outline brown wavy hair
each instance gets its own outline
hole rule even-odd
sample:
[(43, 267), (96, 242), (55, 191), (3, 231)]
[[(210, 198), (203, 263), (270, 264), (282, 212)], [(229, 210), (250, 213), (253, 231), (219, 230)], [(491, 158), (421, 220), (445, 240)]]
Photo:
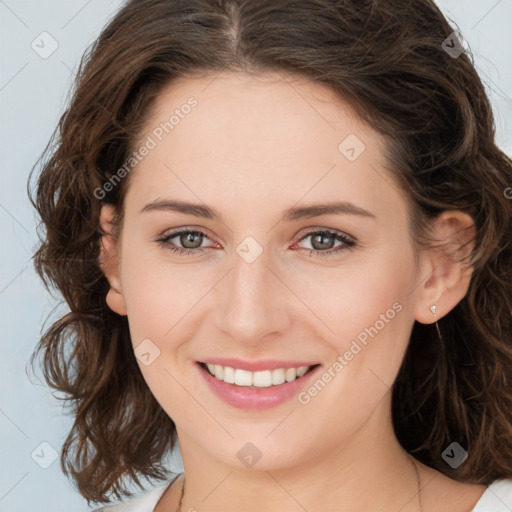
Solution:
[[(130, 0), (115, 15), (82, 57), (69, 105), (29, 178), (29, 196), (40, 216), (40, 245), (34, 256), (35, 267), (48, 289), (57, 288), (70, 310), (45, 331), (31, 358), (32, 369), (40, 352), (45, 356), (41, 364), (47, 384), (63, 393), (75, 419), (61, 452), (61, 468), (88, 501), (109, 502), (108, 494), (130, 496), (125, 478), (142, 486), (138, 477), (161, 480), (170, 476), (163, 460), (176, 444), (176, 427), (147, 388), (133, 353), (127, 319), (112, 312), (104, 301), (109, 285), (98, 263), (101, 234), (99, 219), (102, 203), (115, 205), (120, 226), (128, 177), (98, 200), (97, 193), (129, 157), (142, 133), (149, 108), (163, 87), (180, 78), (230, 71), (249, 73), (283, 72), (324, 84), (348, 101), (360, 117), (385, 138), (387, 162), (410, 204), (410, 226), (414, 248), (433, 247), (428, 225), (441, 211), (457, 209), (470, 215), (477, 228), (474, 249), (468, 257), (473, 272), (467, 296), (439, 322), (440, 340), (433, 325), (415, 323), (407, 352), (393, 388), (393, 420), (397, 437), (404, 448), (423, 463), (461, 482), (489, 484), (496, 479), (512, 477), (512, 205), (505, 192), (512, 184), (512, 161), (496, 145), (493, 113), (469, 48), (456, 58), (445, 51), (443, 43), (455, 30), (430, 0)], [(470, 453), (466, 461), (453, 471), (442, 459), (441, 452), (455, 440)], [(34, 197), (30, 185), (35, 168), (41, 166)]]

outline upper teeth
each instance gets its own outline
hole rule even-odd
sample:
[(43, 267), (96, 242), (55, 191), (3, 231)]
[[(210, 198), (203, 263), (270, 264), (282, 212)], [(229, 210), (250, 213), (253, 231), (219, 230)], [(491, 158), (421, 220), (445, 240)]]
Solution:
[(272, 385), (277, 385), (292, 381), (304, 375), (312, 366), (303, 366), (298, 368), (278, 369), (253, 372), (240, 369), (235, 369), (231, 367), (225, 367), (218, 365), (207, 364), (210, 373), (218, 379), (231, 384), (248, 387), (252, 386), (259, 387), (268, 387)]

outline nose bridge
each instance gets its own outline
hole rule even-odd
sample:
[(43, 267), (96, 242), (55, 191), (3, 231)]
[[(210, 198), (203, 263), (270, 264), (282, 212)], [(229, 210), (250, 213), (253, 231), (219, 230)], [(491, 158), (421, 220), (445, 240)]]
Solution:
[(228, 274), (221, 287), (220, 300), (216, 315), (218, 328), (230, 334), (234, 339), (248, 343), (260, 341), (265, 335), (283, 331), (286, 327), (288, 318), (285, 305), (289, 302), (284, 295), (283, 286), (270, 269), (271, 265), (269, 256), (257, 242), (247, 239), (238, 246), (234, 255), (232, 269)]

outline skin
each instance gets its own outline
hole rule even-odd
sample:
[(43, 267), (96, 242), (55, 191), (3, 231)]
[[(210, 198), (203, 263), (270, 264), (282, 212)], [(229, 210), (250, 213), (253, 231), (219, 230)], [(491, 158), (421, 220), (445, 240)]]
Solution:
[[(429, 323), (436, 321), (429, 307), (436, 303), (439, 319), (450, 311), (466, 294), (471, 274), (454, 255), (458, 244), (474, 234), (472, 218), (458, 211), (445, 211), (434, 223), (435, 233), (450, 242), (451, 251), (421, 251), (417, 265), (408, 231), (407, 199), (385, 166), (382, 137), (360, 121), (350, 107), (326, 87), (276, 74), (252, 77), (242, 74), (225, 73), (174, 82), (161, 93), (149, 114), (141, 141), (193, 95), (199, 104), (136, 165), (126, 197), (124, 222), (119, 239), (104, 235), (100, 262), (110, 283), (107, 303), (119, 315), (127, 315), (134, 349), (147, 338), (161, 351), (148, 367), (137, 360), (148, 387), (176, 425), (187, 484), (182, 510), (219, 511), (229, 510), (294, 512), (327, 510), (420, 512), (416, 472), (410, 456), (401, 448), (394, 433), (391, 418), (391, 388), (401, 364), (414, 322)], [(403, 309), (305, 406), (295, 399), (259, 412), (229, 406), (210, 391), (196, 369), (194, 361), (216, 356), (257, 360), (272, 359), (316, 361), (328, 368), (365, 328), (371, 326), (397, 301)], [(470, 511), (486, 487), (459, 483), (419, 463), (422, 510)], [(288, 207), (345, 200), (372, 213), (374, 217), (329, 214), (286, 222), (278, 220)], [(221, 213), (223, 221), (163, 210), (139, 213), (150, 202), (169, 198), (209, 205)], [(165, 246), (155, 240), (183, 226), (207, 233), (201, 245), (205, 252), (189, 255), (170, 252), (170, 245), (181, 247), (188, 240), (176, 236)], [(327, 237), (325, 249), (308, 234), (317, 229), (338, 231), (357, 241), (356, 246), (325, 257), (318, 252), (337, 249), (342, 243)], [(355, 134), (367, 147), (355, 161), (348, 160), (337, 147), (350, 134)], [(235, 250), (246, 236), (253, 236), (264, 252), (249, 264)], [(178, 505), (182, 477), (165, 492), (155, 511), (174, 511)], [(239, 460), (236, 453), (249, 441), (261, 451), (263, 457), (250, 469)], [(102, 225), (108, 232), (114, 209), (108, 204), (102, 208)]]

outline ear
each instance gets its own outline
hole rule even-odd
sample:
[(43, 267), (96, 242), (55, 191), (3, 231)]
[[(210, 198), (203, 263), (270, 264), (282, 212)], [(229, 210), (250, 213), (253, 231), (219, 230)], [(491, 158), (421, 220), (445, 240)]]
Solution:
[[(430, 324), (441, 318), (454, 308), (464, 297), (468, 290), (472, 273), (472, 269), (469, 264), (469, 254), (474, 250), (474, 239), (476, 230), (473, 219), (462, 211), (443, 211), (433, 222), (433, 235), (439, 240), (443, 241), (442, 247), (433, 248), (421, 253), (420, 276), (423, 280), (417, 290), (414, 311), (415, 318), (419, 323)], [(437, 318), (430, 309), (435, 303), (437, 311)]]
[(115, 312), (123, 316), (127, 314), (127, 309), (122, 290), (120, 275), (120, 261), (118, 253), (119, 245), (119, 239), (113, 235), (113, 221), (115, 212), (114, 205), (106, 204), (101, 207), (100, 222), (102, 230), (105, 234), (101, 236), (100, 246), (99, 263), (110, 285), (110, 288), (106, 297), (106, 301), (109, 307)]

